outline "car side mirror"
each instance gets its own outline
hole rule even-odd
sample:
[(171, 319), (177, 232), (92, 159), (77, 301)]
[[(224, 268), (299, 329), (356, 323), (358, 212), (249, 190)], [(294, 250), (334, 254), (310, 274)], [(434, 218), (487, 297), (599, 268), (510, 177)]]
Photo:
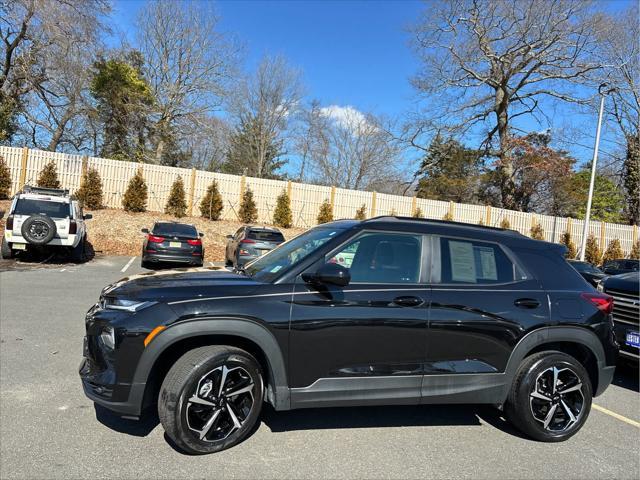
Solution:
[(149, 233), (149, 229), (147, 228), (143, 228), (142, 227), (141, 232), (147, 234)]
[(83, 214), (83, 219), (86, 220), (92, 219), (93, 217), (93, 215), (91, 214), (85, 214), (84, 216)]
[(205, 234), (201, 232), (199, 233), (199, 237), (201, 237), (201, 238), (205, 236)]
[(351, 278), (349, 270), (340, 265), (332, 263), (327, 263), (322, 266), (313, 274), (303, 274), (302, 279), (308, 283), (319, 284), (329, 284), (343, 287), (349, 285)]

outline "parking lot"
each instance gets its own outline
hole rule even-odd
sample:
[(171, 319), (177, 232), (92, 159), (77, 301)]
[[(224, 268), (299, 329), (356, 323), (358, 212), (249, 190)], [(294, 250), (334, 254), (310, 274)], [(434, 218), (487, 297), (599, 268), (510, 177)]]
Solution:
[(460, 406), (376, 407), (277, 412), (265, 407), (262, 424), (250, 438), (238, 446), (218, 454), (196, 457), (178, 453), (166, 440), (156, 418), (138, 422), (119, 419), (95, 407), (83, 394), (77, 371), (81, 358), (84, 314), (105, 284), (141, 270), (138, 257), (97, 257), (82, 265), (47, 262), (0, 262), (0, 478), (10, 478), (328, 478), (640, 478), (640, 396), (638, 392), (638, 372), (627, 368), (618, 370), (614, 383), (603, 396), (597, 398), (586, 426), (573, 438), (561, 444), (542, 444), (524, 438), (501, 418), (498, 411), (490, 407)]

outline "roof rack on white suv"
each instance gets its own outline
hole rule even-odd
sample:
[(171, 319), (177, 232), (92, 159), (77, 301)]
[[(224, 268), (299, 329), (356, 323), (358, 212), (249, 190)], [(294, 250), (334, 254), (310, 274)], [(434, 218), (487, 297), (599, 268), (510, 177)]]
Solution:
[(69, 189), (59, 189), (40, 187), (35, 186), (25, 185), (20, 193), (26, 193), (43, 194), (55, 196), (69, 196)]

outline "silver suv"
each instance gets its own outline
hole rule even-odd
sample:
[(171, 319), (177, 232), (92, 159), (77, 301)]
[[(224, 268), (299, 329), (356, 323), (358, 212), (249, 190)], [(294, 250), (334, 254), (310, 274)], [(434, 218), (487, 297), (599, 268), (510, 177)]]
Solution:
[(83, 215), (82, 210), (78, 202), (70, 197), (68, 190), (53, 189), (25, 186), (22, 191), (16, 194), (13, 198), (7, 219), (1, 246), (1, 254), (3, 258), (12, 258), (16, 252), (53, 247), (66, 249), (70, 255), (72, 260), (78, 262), (83, 261), (86, 235), (86, 229), (85, 220), (89, 219), (92, 215)]

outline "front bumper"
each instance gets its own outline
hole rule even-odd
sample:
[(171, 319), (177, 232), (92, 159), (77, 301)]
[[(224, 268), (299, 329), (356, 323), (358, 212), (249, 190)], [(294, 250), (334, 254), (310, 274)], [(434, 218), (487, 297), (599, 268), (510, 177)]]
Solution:
[(617, 341), (620, 347), (619, 355), (627, 359), (633, 360), (637, 363), (640, 359), (640, 349), (627, 344), (626, 341), (626, 336), (628, 332), (640, 332), (640, 327), (637, 325), (616, 321), (614, 318), (614, 330)]

